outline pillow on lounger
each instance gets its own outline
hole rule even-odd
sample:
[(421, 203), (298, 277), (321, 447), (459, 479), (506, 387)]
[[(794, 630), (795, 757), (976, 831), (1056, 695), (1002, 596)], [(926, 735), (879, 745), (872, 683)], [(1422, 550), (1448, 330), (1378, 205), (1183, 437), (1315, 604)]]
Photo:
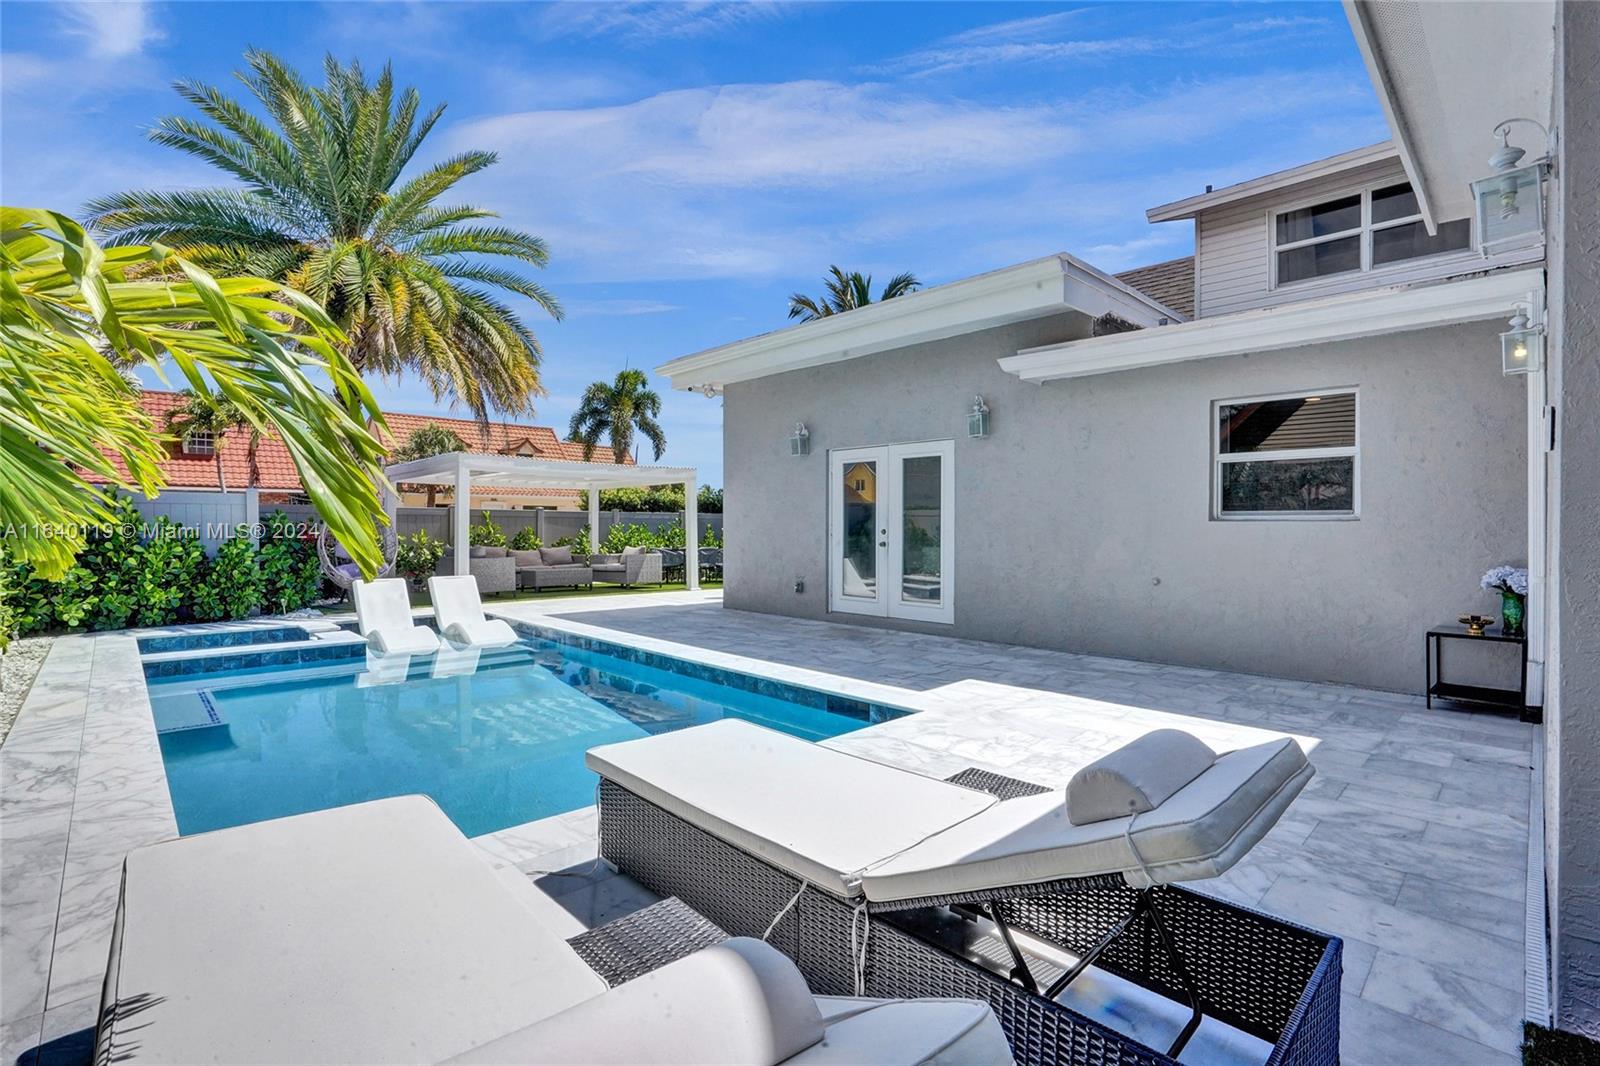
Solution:
[(1175, 729), (1160, 729), (1140, 737), (1077, 771), (1067, 787), (1068, 819), (1075, 826), (1152, 811), (1211, 766), (1217, 755), (1205, 744), (1190, 734)]

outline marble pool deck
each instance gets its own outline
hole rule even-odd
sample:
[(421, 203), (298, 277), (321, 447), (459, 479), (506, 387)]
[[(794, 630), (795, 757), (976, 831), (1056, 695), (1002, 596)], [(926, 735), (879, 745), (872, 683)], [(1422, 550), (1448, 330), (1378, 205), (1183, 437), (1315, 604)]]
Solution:
[[(1057, 787), (1079, 766), (1150, 722), (1179, 724), (1218, 744), (1262, 730), (1295, 734), (1310, 744), (1318, 775), (1273, 832), (1230, 874), (1195, 887), (1344, 937), (1343, 1058), (1347, 1063), (1515, 1063), (1523, 1009), (1523, 936), (1533, 752), (1539, 728), (1503, 718), (1424, 708), (1420, 697), (723, 610), (718, 592), (490, 602), (489, 611), (510, 620), (590, 636), (920, 712), (825, 742), (870, 758), (940, 777), (972, 765)], [(55, 643), (0, 756), (0, 1066), (10, 1066), (24, 1051), (93, 1026), (125, 852), (177, 834), (133, 633), (65, 637)], [(491, 861), (523, 870), (550, 903), (547, 921), (568, 936), (652, 901), (639, 885), (595, 862), (595, 812), (590, 808), (475, 838)], [(55, 1062), (82, 1054), (81, 1040)]]

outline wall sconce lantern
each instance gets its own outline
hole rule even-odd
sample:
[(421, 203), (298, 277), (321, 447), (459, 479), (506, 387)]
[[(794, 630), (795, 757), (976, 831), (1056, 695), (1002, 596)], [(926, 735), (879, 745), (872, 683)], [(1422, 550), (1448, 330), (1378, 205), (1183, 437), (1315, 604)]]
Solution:
[(976, 439), (987, 438), (990, 433), (990, 410), (981, 395), (976, 395), (967, 417), (968, 433), (969, 438)]
[(1500, 335), (1504, 375), (1511, 375), (1532, 373), (1541, 369), (1544, 344), (1544, 328), (1542, 324), (1531, 324), (1525, 309), (1520, 306), (1510, 322), (1510, 329)]
[(803, 456), (808, 455), (810, 450), (809, 433), (805, 425), (797, 421), (789, 439), (792, 456)]
[[(1501, 139), (1501, 145), (1488, 161), (1495, 173), (1471, 183), (1475, 209), (1480, 251), (1485, 255), (1495, 248), (1544, 238), (1544, 198), (1542, 192), (1542, 178), (1550, 170), (1554, 156), (1554, 136), (1536, 120), (1515, 118), (1506, 120), (1495, 127), (1493, 134)], [(1510, 126), (1517, 122), (1526, 122), (1536, 126), (1546, 137), (1546, 154), (1530, 163), (1520, 166), (1526, 150), (1509, 143)]]

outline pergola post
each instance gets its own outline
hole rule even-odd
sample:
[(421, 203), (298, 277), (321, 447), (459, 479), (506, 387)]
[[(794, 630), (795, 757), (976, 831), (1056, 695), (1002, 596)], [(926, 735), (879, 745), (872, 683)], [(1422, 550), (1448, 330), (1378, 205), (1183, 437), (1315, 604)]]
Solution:
[(600, 493), (598, 487), (591, 482), (587, 487), (588, 501), (589, 533), (589, 541), (591, 554), (596, 554), (600, 551), (601, 541), (599, 526), (600, 506)]
[(685, 495), (685, 578), (686, 588), (691, 591), (699, 590), (698, 538), (698, 516), (697, 479), (692, 477), (684, 481)]
[(454, 575), (463, 576), (470, 574), (469, 553), (469, 536), (471, 512), (471, 477), (467, 457), (458, 454), (454, 494), (453, 531), (454, 553)]

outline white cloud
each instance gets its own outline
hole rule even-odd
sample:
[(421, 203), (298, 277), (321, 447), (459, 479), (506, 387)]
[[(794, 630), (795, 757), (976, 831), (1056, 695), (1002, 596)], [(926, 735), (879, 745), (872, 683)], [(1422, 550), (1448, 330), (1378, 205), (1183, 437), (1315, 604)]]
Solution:
[(1088, 9), (1080, 8), (1072, 10), (1000, 22), (977, 27), (948, 36), (943, 40), (947, 43), (974, 44), (1035, 39), (1049, 35), (1085, 13)]
[(563, 308), (569, 317), (599, 317), (620, 316), (627, 317), (668, 313), (683, 310), (680, 306), (662, 301), (642, 299), (578, 299), (563, 301)]
[(1188, 254), (1189, 233), (1185, 229), (1168, 226), (1146, 235), (1119, 242), (1094, 245), (1083, 249), (1079, 254), (1090, 263), (1108, 272), (1115, 272)]
[(555, 38), (570, 36), (599, 37), (606, 36), (641, 42), (665, 39), (686, 39), (712, 36), (741, 26), (768, 21), (783, 16), (788, 5), (760, 0), (690, 0), (690, 2), (668, 3), (635, 2), (631, 3), (570, 2), (551, 4), (543, 13), (539, 27), (545, 36)]
[(63, 5), (60, 10), (64, 21), (63, 28), (68, 34), (84, 39), (89, 55), (104, 58), (122, 58), (136, 55), (142, 52), (146, 44), (163, 36), (151, 21), (149, 7), (141, 0), (87, 0)]

